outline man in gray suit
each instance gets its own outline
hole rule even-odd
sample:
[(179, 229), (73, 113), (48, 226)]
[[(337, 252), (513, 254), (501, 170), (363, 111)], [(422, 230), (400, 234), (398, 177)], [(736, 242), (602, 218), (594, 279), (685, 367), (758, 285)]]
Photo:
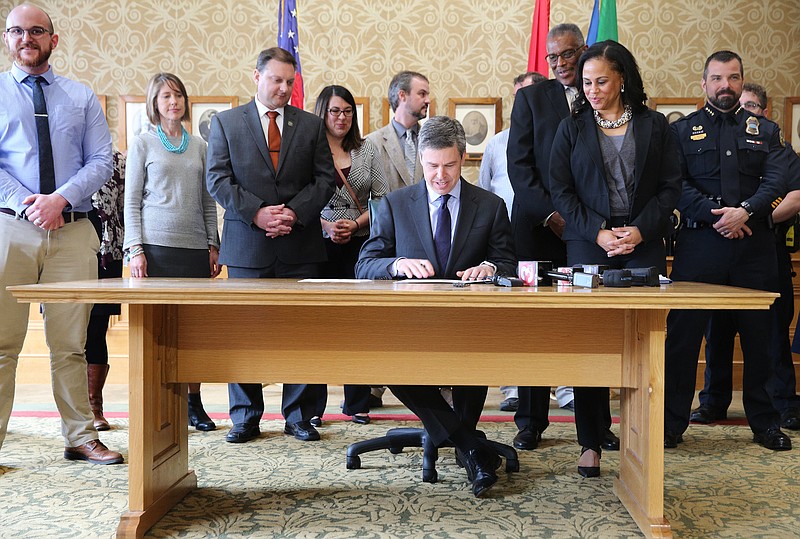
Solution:
[(430, 103), (429, 81), (424, 75), (410, 71), (402, 71), (394, 76), (390, 84), (388, 95), (390, 105), (394, 113), (393, 119), (384, 127), (368, 135), (367, 139), (374, 143), (378, 149), (384, 166), (384, 174), (391, 191), (416, 183), (423, 176), (417, 150), (417, 135), (419, 131), (419, 121), (426, 117)]
[[(207, 181), (209, 192), (225, 211), (219, 263), (227, 265), (230, 278), (312, 278), (319, 276), (319, 264), (327, 259), (318, 215), (334, 192), (333, 162), (322, 119), (289, 105), (297, 63), (288, 51), (275, 47), (259, 53), (254, 76), (258, 92), (251, 103), (214, 115), (209, 136)], [(249, 441), (260, 435), (259, 422), (265, 410), (261, 384), (229, 384), (230, 415), (234, 425), (226, 437), (227, 442), (237, 443)], [(285, 432), (301, 440), (319, 440), (319, 434), (308, 421), (314, 414), (316, 387), (286, 383), (283, 387), (282, 412), (286, 420)]]
[[(357, 278), (384, 279), (399, 277), (422, 279), (436, 277), (469, 281), (499, 274), (514, 275), (516, 267), (511, 228), (505, 203), (500, 197), (471, 184), (459, 176), (466, 156), (466, 141), (463, 128), (457, 120), (438, 115), (425, 123), (419, 134), (420, 159), (425, 181), (390, 193), (382, 199), (374, 215), (370, 238), (362, 247), (356, 269)], [(391, 391), (421, 419), (431, 440), (438, 446), (449, 440), (453, 443), (472, 483), (473, 494), (480, 497), (497, 481), (496, 468), (497, 456), (479, 440), (476, 430), (487, 392), (487, 387), (453, 387), (453, 409), (435, 386), (390, 386)]]

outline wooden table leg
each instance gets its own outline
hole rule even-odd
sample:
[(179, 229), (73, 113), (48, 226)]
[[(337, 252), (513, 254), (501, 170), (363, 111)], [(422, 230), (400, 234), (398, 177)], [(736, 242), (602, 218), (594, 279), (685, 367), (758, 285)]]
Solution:
[(129, 386), (129, 510), (121, 516), (116, 537), (139, 538), (197, 485), (195, 472), (188, 469), (188, 432), (186, 384), (166, 384), (168, 371), (175, 368), (178, 307), (165, 305), (130, 305)]
[(672, 537), (671, 528), (663, 513), (664, 485), (663, 479), (664, 465), (663, 431), (664, 413), (664, 346), (666, 318), (666, 311), (631, 311), (627, 312), (625, 320), (625, 342), (623, 356), (621, 407), (621, 448), (619, 473), (614, 482), (614, 490), (646, 537)]

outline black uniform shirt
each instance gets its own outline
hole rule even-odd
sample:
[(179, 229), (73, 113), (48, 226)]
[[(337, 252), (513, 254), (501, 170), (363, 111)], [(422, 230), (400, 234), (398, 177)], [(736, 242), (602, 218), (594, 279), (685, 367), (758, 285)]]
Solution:
[[(681, 197), (677, 207), (683, 217), (699, 222), (712, 223), (719, 219), (710, 210), (726, 206), (735, 206), (744, 200), (748, 203), (755, 219), (765, 219), (771, 214), (773, 201), (786, 193), (787, 159), (778, 125), (763, 117), (754, 115), (740, 107), (731, 113), (723, 113), (708, 104), (701, 109), (673, 123), (671, 127), (678, 143), (683, 180)], [(718, 202), (714, 199), (723, 197), (723, 186), (721, 180), (721, 138), (726, 135), (722, 130), (732, 130), (737, 154), (739, 182), (739, 200)]]

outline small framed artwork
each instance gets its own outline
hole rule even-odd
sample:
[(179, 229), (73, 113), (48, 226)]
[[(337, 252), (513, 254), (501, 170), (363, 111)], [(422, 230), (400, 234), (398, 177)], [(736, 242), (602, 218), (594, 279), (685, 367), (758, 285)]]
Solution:
[(785, 140), (791, 144), (794, 151), (800, 154), (800, 97), (795, 96), (785, 98), (784, 109), (785, 117), (783, 133)]
[(146, 132), (153, 128), (147, 117), (145, 100), (145, 96), (137, 95), (121, 95), (119, 98), (119, 114), (118, 143), (120, 151), (126, 152), (128, 148), (128, 144), (132, 141), (134, 137), (141, 133)]
[(354, 97), (356, 105), (356, 112), (358, 119), (358, 125), (359, 131), (362, 137), (366, 136), (370, 130), (370, 101), (368, 97)]
[[(382, 112), (382, 127), (388, 124), (391, 118), (391, 108), (389, 102), (388, 97), (383, 97), (382, 100), (381, 110)], [(431, 98), (426, 118), (420, 120), (420, 126), (429, 118), (436, 115), (436, 100), (433, 98)]]
[(234, 96), (189, 96), (189, 102), (191, 122), (189, 131), (194, 135), (198, 135), (208, 142), (212, 118), (219, 112), (238, 106), (238, 97)]
[(669, 124), (703, 107), (705, 100), (702, 98), (679, 98), (671, 97), (663, 98), (653, 97), (648, 100), (650, 108), (662, 113), (667, 119)]
[(487, 98), (449, 98), (448, 103), (448, 115), (462, 123), (466, 137), (468, 161), (480, 161), (489, 139), (502, 129), (502, 97), (489, 97)]
[(105, 95), (97, 95), (98, 100), (101, 108), (105, 117), (107, 118), (107, 96)]

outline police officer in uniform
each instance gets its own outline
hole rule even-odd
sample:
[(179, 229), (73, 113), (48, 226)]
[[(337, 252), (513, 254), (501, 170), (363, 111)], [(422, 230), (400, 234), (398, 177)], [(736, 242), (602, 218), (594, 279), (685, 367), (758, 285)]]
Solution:
[[(678, 206), (682, 222), (676, 241), (672, 278), (676, 281), (692, 281), (736, 286), (776, 292), (778, 278), (774, 235), (769, 220), (774, 201), (786, 192), (787, 160), (779, 127), (773, 122), (751, 114), (738, 105), (744, 81), (742, 59), (732, 51), (717, 51), (706, 59), (702, 83), (708, 101), (703, 108), (671, 124), (679, 149), (683, 180), (682, 193)], [(780, 416), (773, 405), (766, 387), (770, 375), (771, 317), (769, 310), (734, 310), (736, 324), (740, 331), (744, 360), (743, 401), (746, 414), (756, 442), (771, 450), (791, 450), (791, 440), (780, 429)], [(677, 447), (689, 422), (699, 350), (711, 312), (706, 310), (672, 310), (668, 316), (665, 358), (665, 448)]]
[[(786, 234), (800, 210), (800, 158), (787, 143), (785, 150), (788, 160), (787, 193), (772, 213), (776, 244), (780, 296), (775, 302), (771, 310), (774, 318), (772, 327), (773, 349), (773, 372), (768, 387), (774, 405), (781, 414), (781, 427), (793, 430), (800, 430), (800, 397), (796, 392), (796, 380), (789, 339), (790, 326), (795, 313), (794, 306), (793, 274), (789, 250), (786, 245)], [(690, 421), (705, 424), (726, 418), (728, 408), (732, 399), (732, 365), (737, 327), (730, 311), (718, 311), (713, 314), (706, 335), (706, 353), (705, 386), (699, 395), (700, 406), (690, 415)], [(768, 100), (766, 89), (754, 83), (745, 83), (739, 102), (748, 113), (765, 116)]]

